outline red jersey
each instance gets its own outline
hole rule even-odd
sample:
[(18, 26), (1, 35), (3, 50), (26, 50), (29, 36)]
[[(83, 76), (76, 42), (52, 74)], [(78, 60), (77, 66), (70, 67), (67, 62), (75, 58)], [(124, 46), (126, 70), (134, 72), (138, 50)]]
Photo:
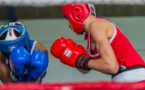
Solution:
[[(140, 65), (144, 67), (145, 67), (145, 65), (144, 61), (138, 53), (134, 48), (130, 42), (127, 38), (119, 29), (115, 24), (106, 19), (102, 18), (97, 18), (93, 20), (103, 20), (108, 22), (111, 23), (114, 28), (115, 31), (114, 34), (110, 40), (110, 44), (112, 47), (116, 57), (118, 64), (121, 65), (125, 66), (126, 68), (138, 65)], [(91, 36), (89, 32), (88, 34), (88, 38), (87, 36), (88, 42), (87, 48), (89, 56), (94, 59), (100, 58), (100, 56), (96, 48), (94, 47), (93, 51), (90, 46)]]

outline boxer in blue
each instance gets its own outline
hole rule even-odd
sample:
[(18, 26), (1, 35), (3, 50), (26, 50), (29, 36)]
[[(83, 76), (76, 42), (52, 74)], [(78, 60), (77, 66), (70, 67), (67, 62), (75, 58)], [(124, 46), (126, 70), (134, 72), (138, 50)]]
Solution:
[(48, 53), (47, 49), (41, 44), (36, 41), (32, 40), (30, 40), (29, 35), (24, 25), (19, 22), (12, 22), (7, 25), (2, 25), (0, 28), (0, 79), (3, 83), (18, 82), (27, 82), (31, 81), (36, 82), (42, 82), (42, 78), (45, 76), (47, 67), (48, 67), (49, 62)]

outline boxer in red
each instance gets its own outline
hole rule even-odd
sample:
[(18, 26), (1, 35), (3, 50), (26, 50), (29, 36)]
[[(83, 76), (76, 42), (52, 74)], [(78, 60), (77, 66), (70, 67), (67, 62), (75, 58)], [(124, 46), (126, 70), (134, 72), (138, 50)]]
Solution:
[(64, 17), (68, 20), (68, 24), (71, 29), (78, 35), (81, 34), (85, 34), (85, 38), (88, 42), (86, 52), (85, 50), (81, 45), (77, 45), (74, 41), (70, 39), (66, 39), (63, 37), (58, 38), (53, 44), (51, 48), (51, 52), (55, 57), (59, 58), (61, 62), (70, 66), (75, 67), (80, 71), (83, 73), (89, 72), (90, 70), (94, 70), (107, 74), (112, 75), (112, 79), (113, 81), (126, 82), (135, 82), (145, 80), (145, 62), (134, 48), (130, 42), (127, 38), (115, 24), (108, 20), (103, 18), (97, 17), (96, 16), (95, 8), (93, 4), (89, 3), (70, 3), (62, 6), (62, 13)]

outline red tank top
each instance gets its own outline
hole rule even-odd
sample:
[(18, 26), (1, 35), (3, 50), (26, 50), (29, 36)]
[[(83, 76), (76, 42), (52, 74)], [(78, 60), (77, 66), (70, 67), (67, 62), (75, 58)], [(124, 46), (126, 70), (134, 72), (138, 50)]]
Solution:
[[(145, 64), (143, 60), (136, 50), (134, 48), (130, 42), (127, 38), (119, 29), (115, 24), (106, 19), (102, 18), (97, 18), (93, 20), (104, 20), (112, 24), (115, 30), (114, 34), (111, 39), (110, 41), (110, 45), (112, 46), (114, 52), (119, 65), (122, 65), (126, 67), (126, 68), (138, 65), (141, 65), (145, 67)], [(94, 46), (94, 49), (92, 50), (90, 45), (91, 37), (90, 33), (88, 33), (87, 38), (85, 37), (87, 40), (88, 38), (88, 43), (87, 48), (89, 56), (94, 59), (100, 58), (100, 56), (96, 48)]]

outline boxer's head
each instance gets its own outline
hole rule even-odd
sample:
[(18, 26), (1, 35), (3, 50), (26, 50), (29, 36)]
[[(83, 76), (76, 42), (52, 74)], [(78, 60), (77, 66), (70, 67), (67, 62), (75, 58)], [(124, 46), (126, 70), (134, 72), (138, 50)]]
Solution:
[(13, 22), (9, 23), (10, 24), (4, 26), (4, 25), (0, 27), (0, 51), (3, 52), (9, 53), (10, 52), (14, 49), (12, 48), (19, 47), (25, 47), (28, 51), (29, 47), (29, 43), (30, 39), (29, 41), (29, 36), (27, 31), (25, 27), (20, 23), (16, 22)]
[(83, 27), (87, 18), (92, 14), (92, 15), (96, 16), (96, 12), (95, 9), (94, 4), (88, 3), (67, 3), (69, 4), (64, 4), (62, 7), (62, 12), (63, 16), (69, 20), (71, 28), (75, 31), (73, 32), (76, 32), (78, 34), (83, 34), (84, 32), (84, 27)]

